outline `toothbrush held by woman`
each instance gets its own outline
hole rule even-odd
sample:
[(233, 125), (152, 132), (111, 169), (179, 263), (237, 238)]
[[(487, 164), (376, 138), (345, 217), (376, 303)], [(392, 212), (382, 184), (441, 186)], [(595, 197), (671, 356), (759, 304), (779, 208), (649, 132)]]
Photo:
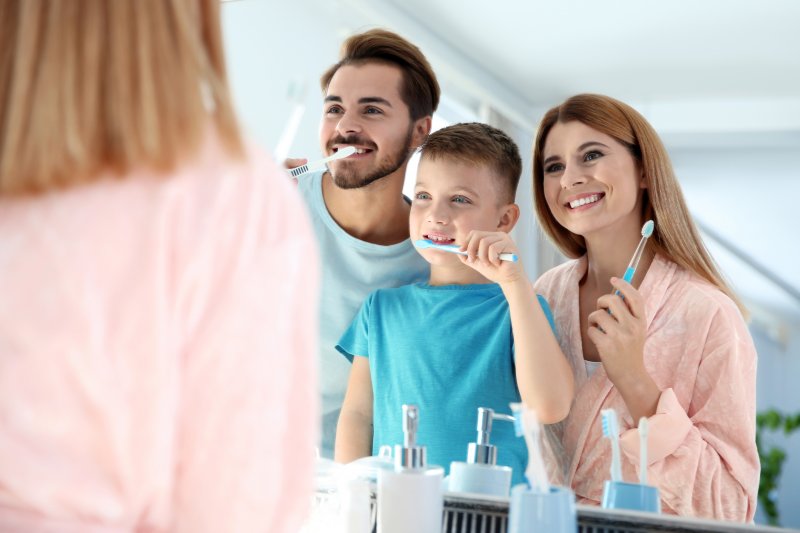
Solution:
[[(649, 220), (642, 226), (641, 233), (642, 237), (635, 251), (623, 276), (623, 280), (629, 283), (631, 282), (635, 273), (649, 237), (653, 234), (655, 224), (653, 220)], [(614, 295), (619, 295), (620, 291), (616, 289)]]

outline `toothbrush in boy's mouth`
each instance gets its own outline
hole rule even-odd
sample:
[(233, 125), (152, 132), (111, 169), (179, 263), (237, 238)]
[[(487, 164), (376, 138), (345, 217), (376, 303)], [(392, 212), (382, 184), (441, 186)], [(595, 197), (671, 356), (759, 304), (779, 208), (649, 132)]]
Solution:
[(323, 159), (308, 163), (289, 170), (289, 174), (293, 177), (297, 177), (310, 172), (323, 169), (328, 162), (348, 157), (357, 151), (356, 147), (352, 146), (348, 146), (336, 151), (336, 152), (331, 155)]
[[(467, 252), (460, 250), (460, 246), (455, 244), (444, 244), (435, 242), (429, 239), (421, 239), (414, 241), (414, 246), (419, 249), (432, 248), (457, 254), (467, 256)], [(516, 262), (518, 259), (518, 255), (511, 253), (501, 253), (498, 258), (502, 261)]]

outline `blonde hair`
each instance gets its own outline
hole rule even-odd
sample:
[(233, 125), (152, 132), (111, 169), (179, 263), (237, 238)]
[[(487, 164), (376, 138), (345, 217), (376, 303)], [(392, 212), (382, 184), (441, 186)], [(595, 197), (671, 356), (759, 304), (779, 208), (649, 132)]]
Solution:
[(701, 239), (687, 207), (666, 150), (658, 135), (649, 123), (633, 108), (610, 97), (591, 94), (581, 94), (570, 98), (547, 112), (541, 121), (533, 147), (533, 180), (535, 208), (540, 226), (561, 251), (569, 257), (575, 258), (586, 254), (585, 238), (569, 231), (558, 223), (548, 208), (544, 195), (543, 149), (549, 133), (555, 124), (577, 121), (612, 137), (627, 148), (643, 172), (646, 186), (642, 196), (642, 220), (654, 219), (655, 229), (651, 239), (656, 252), (712, 283), (735, 302), (745, 317), (747, 310), (723, 278)]
[(208, 129), (213, 128), (226, 150), (236, 158), (244, 152), (228, 90), (219, 20), (219, 0), (40, 0), (5, 0), (0, 3), (0, 195), (37, 193), (93, 181), (106, 171), (120, 175), (140, 165), (164, 173), (197, 150)]

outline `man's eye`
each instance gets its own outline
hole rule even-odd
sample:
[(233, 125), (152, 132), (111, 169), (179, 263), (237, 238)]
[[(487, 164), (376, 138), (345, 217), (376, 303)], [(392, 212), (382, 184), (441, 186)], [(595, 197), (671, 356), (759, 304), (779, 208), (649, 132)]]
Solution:
[(341, 108), (338, 106), (330, 106), (326, 111), (327, 114), (337, 114), (341, 112)]

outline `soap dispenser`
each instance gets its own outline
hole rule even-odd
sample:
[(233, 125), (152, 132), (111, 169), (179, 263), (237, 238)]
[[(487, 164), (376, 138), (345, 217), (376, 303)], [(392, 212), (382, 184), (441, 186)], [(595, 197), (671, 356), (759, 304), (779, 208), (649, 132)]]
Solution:
[(443, 467), (426, 465), (426, 448), (415, 443), (419, 420), (419, 411), (415, 405), (402, 405), (404, 444), (395, 446), (394, 456), (395, 464), (394, 470), (382, 470), (378, 472), (377, 511), (377, 533), (440, 533), (442, 528), (443, 496), (442, 489)]
[(490, 443), (490, 438), (493, 419), (514, 422), (513, 416), (495, 413), (492, 409), (480, 407), (477, 412), (477, 441), (468, 444), (467, 462), (452, 462), (450, 466), (450, 473), (448, 483), (448, 491), (453, 492), (484, 494), (508, 498), (511, 481), (512, 471), (510, 467), (497, 465), (497, 447)]

